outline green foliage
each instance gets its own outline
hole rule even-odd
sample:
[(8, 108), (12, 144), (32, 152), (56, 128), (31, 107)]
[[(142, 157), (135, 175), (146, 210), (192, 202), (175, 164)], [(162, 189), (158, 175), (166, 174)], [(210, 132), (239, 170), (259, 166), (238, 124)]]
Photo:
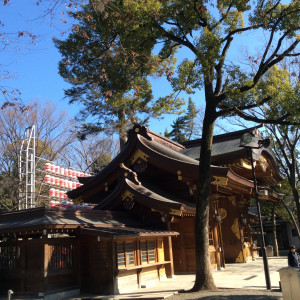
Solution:
[(165, 134), (165, 136), (175, 141), (180, 143), (186, 141), (188, 141), (195, 137), (199, 137), (199, 132), (197, 131), (196, 120), (197, 115), (199, 112), (191, 98), (189, 98), (187, 110), (187, 112), (183, 115), (179, 117), (175, 120), (171, 126), (172, 130), (169, 134), (166, 129)]
[[(113, 6), (113, 10), (102, 13), (95, 12), (91, 6), (84, 6), (80, 12), (70, 14), (77, 21), (66, 40), (53, 40), (63, 57), (59, 65), (59, 74), (73, 86), (65, 91), (65, 95), (69, 98), (70, 102), (81, 102), (84, 108), (80, 113), (79, 118), (83, 123), (82, 137), (91, 132), (99, 132), (108, 128), (112, 130), (123, 131), (129, 125), (131, 117), (140, 118), (139, 123), (146, 123), (150, 117), (156, 117), (164, 113), (177, 113), (184, 102), (173, 97), (161, 98), (156, 101), (153, 100), (151, 84), (148, 80), (148, 75), (162, 76), (163, 73), (171, 77), (173, 73), (173, 65), (175, 61), (173, 55), (161, 59), (156, 55), (152, 55), (152, 49), (155, 43), (155, 39), (151, 38), (145, 23), (141, 23), (137, 18), (147, 18), (145, 12), (151, 9), (158, 12), (160, 6), (154, 1), (148, 1), (142, 6), (136, 6), (130, 1), (125, 1), (123, 6)], [(134, 40), (127, 37), (134, 35)]]
[(169, 133), (165, 132), (165, 136), (179, 143), (186, 141), (187, 141), (187, 138), (185, 137), (185, 133), (184, 133), (187, 121), (184, 115), (176, 119), (171, 126), (172, 127), (172, 131)]
[(195, 137), (199, 136), (199, 132), (197, 132), (196, 127), (196, 118), (200, 111), (201, 110), (196, 109), (196, 107), (194, 103), (191, 98), (189, 98), (186, 116), (186, 121), (187, 119), (186, 126), (186, 135), (188, 140), (191, 140), (193, 136), (194, 137)]
[(99, 172), (105, 167), (109, 164), (112, 159), (111, 155), (110, 154), (102, 153), (98, 158), (92, 165), (91, 168), (93, 173), (97, 173)]
[(197, 68), (199, 68), (199, 63), (195, 63), (194, 61), (190, 60), (184, 59), (178, 67), (178, 77), (174, 77), (172, 80), (172, 84), (174, 91), (184, 91), (188, 94), (192, 94), (195, 93), (195, 89), (199, 88), (199, 87), (203, 86), (202, 77), (198, 75), (200, 71), (197, 71)]

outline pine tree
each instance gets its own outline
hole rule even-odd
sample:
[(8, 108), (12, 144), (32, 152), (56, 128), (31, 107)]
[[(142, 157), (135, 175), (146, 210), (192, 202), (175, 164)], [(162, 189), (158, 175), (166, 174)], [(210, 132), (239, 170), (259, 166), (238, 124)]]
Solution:
[(185, 129), (187, 125), (187, 120), (186, 116), (181, 116), (176, 119), (171, 126), (172, 127), (172, 131), (166, 135), (165, 136), (179, 143), (186, 141), (187, 141), (187, 139), (185, 133)]
[(196, 108), (195, 103), (194, 103), (190, 97), (189, 96), (187, 111), (185, 117), (186, 121), (185, 128), (185, 136), (187, 140), (191, 140), (197, 137), (199, 137), (199, 132), (197, 132), (196, 120), (197, 114), (201, 111), (197, 109)]
[[(153, 101), (152, 88), (147, 75), (172, 73), (173, 55), (160, 59), (152, 54), (145, 43), (141, 47), (139, 53), (132, 48), (136, 45), (125, 44), (130, 49), (123, 49), (125, 45), (120, 39), (119, 34), (112, 26), (106, 27), (107, 16), (95, 12), (91, 5), (82, 6), (82, 10), (69, 15), (76, 21), (71, 32), (66, 40), (54, 39), (54, 43), (63, 57), (59, 64), (59, 73), (72, 86), (64, 92), (70, 103), (79, 102), (85, 107), (80, 111), (78, 119), (82, 124), (79, 136), (83, 138), (88, 134), (104, 131), (115, 132), (119, 133), (120, 145), (121, 149), (126, 142), (128, 126), (132, 126), (130, 121), (133, 116), (141, 124), (146, 124), (149, 118), (158, 116), (164, 113), (176, 113), (184, 102), (167, 99), (159, 99)], [(121, 30), (123, 35), (128, 34), (124, 26)]]

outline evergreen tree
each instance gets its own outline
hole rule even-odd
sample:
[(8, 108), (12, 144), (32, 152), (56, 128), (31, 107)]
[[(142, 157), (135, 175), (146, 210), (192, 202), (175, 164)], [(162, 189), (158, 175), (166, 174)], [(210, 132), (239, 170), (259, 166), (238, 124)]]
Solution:
[(196, 118), (199, 112), (191, 98), (189, 98), (188, 103), (187, 111), (185, 117), (186, 121), (185, 128), (185, 136), (187, 140), (191, 140), (196, 138), (200, 135), (197, 131)]
[[(77, 22), (66, 40), (53, 40), (63, 57), (59, 65), (59, 74), (73, 86), (64, 92), (71, 102), (79, 102), (85, 107), (80, 112), (80, 120), (83, 124), (80, 135), (83, 139), (87, 134), (108, 130), (119, 133), (121, 149), (124, 145), (127, 138), (126, 134), (132, 116), (140, 123), (144, 124), (152, 117), (156, 117), (164, 113), (176, 113), (184, 102), (164, 99), (153, 100), (151, 84), (148, 80), (148, 75), (167, 72), (171, 72), (174, 60), (171, 55), (162, 60), (148, 52), (149, 48), (144, 45), (140, 45), (138, 53), (130, 43), (123, 44), (114, 26), (106, 27), (107, 16), (95, 12), (91, 6), (87, 5), (81, 11), (69, 14)], [(121, 30), (124, 36), (128, 33), (124, 26)]]
[(186, 141), (187, 141), (186, 134), (185, 136), (185, 131), (187, 124), (187, 120), (186, 116), (181, 116), (176, 119), (171, 126), (172, 128), (171, 132), (164, 135), (167, 137), (179, 143)]

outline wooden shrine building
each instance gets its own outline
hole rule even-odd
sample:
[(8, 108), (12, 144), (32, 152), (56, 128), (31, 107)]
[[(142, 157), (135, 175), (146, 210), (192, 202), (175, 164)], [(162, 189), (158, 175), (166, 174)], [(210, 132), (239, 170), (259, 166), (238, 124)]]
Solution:
[[(90, 210), (76, 210), (60, 208), (39, 208), (7, 213), (0, 215), (0, 291), (5, 294), (9, 288), (18, 293), (45, 295), (67, 291), (77, 291), (94, 293), (115, 294), (133, 290), (178, 273), (193, 273), (195, 269), (195, 249), (194, 228), (200, 146), (200, 140), (178, 144), (142, 126), (136, 125), (128, 133), (128, 140), (125, 146), (109, 165), (93, 177), (78, 178), (84, 185), (67, 193), (76, 202), (93, 204), (94, 208)], [(222, 270), (227, 262), (246, 262), (254, 258), (251, 230), (249, 223), (248, 212), (249, 201), (253, 194), (253, 185), (251, 167), (246, 149), (239, 147), (241, 135), (250, 130), (254, 136), (259, 136), (256, 128), (215, 136), (213, 140), (209, 232), (209, 251), (212, 269)], [(282, 178), (278, 171), (274, 157), (269, 148), (254, 149), (255, 170), (259, 187), (260, 199), (276, 202), (280, 201), (281, 196), (272, 191), (270, 186), (279, 182)]]

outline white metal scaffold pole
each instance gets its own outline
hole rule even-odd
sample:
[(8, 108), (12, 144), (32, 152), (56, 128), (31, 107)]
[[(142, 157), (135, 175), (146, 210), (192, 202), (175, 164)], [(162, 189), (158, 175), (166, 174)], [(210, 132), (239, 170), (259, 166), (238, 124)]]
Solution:
[(19, 204), (18, 206), (19, 210), (22, 209), (32, 208), (35, 207), (35, 126), (33, 125), (25, 129), (25, 135), (22, 141), (19, 156)]

